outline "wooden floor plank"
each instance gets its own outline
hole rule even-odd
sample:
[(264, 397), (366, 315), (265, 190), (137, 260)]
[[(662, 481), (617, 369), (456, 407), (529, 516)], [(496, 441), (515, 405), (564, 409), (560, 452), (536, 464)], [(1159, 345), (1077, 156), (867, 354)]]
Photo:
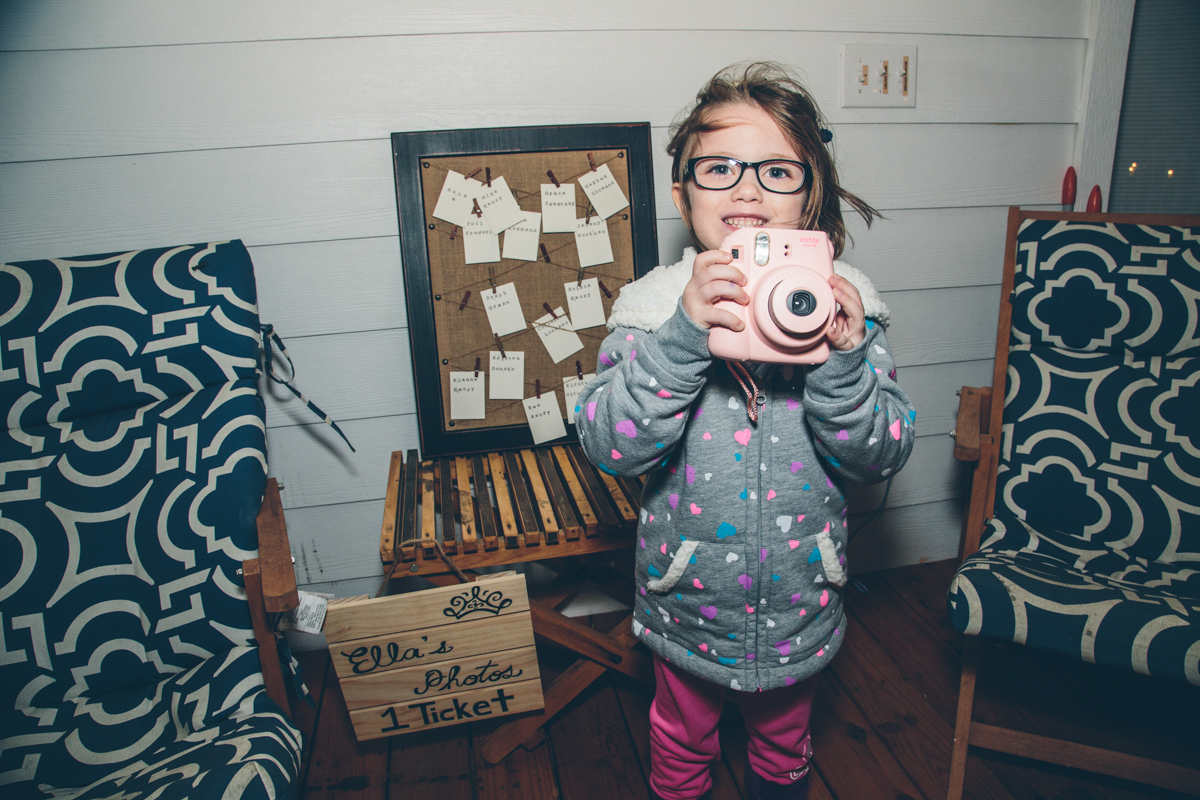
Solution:
[(815, 700), (811, 722), (815, 760), (833, 768), (825, 770), (825, 778), (834, 796), (864, 800), (891, 800), (898, 797), (919, 797), (921, 793), (884, 741), (874, 730), (839, 682), (830, 676), (822, 678)]
[(387, 776), (389, 739), (383, 738), (360, 743), (356, 740), (339, 683), (332, 679), (327, 681), (313, 737), (313, 749), (303, 796), (304, 800), (385, 800), (387, 793)]
[[(829, 668), (875, 729), (880, 734), (926, 798), (944, 797), (949, 777), (949, 756), (953, 738), (953, 726), (944, 720), (920, 687), (914, 684), (905, 671), (863, 627), (853, 622), (845, 643)], [(968, 759), (965, 795), (975, 800), (1012, 800), (1012, 795), (975, 755)]]
[(388, 740), (391, 744), (388, 774), (387, 800), (474, 800), (474, 786), (471, 773), (470, 740), (464, 725), (438, 728), (392, 737)]
[(649, 800), (648, 788), (639, 758), (631, 740), (614, 691), (609, 681), (603, 680), (595, 683), (578, 696), (549, 726), (549, 738), (553, 745), (563, 800), (610, 800), (614, 798), (627, 798), (631, 800)]
[[(927, 637), (914, 636), (911, 631), (924, 627), (913, 607), (914, 600), (897, 592), (891, 582), (880, 574), (862, 579), (869, 593), (847, 592), (847, 600), (855, 618), (902, 667), (904, 675), (929, 701), (948, 725), (953, 726), (957, 710), (957, 695), (938, 690), (945, 685), (958, 686), (961, 669), (961, 655), (939, 636), (926, 627)], [(975, 749), (973, 756), (982, 758), (1011, 793), (1018, 794), (1020, 786), (1032, 786), (1043, 797), (1092, 797), (1096, 800), (1111, 800), (1111, 795), (1093, 781), (1056, 775), (1050, 772), (1027, 771), (1009, 762), (992, 762), (988, 753)], [(1002, 696), (988, 690), (986, 686), (977, 686), (974, 714), (976, 719), (1000, 726), (1028, 730), (1029, 720)]]
[(475, 800), (560, 800), (561, 796), (554, 770), (552, 747), (547, 741), (530, 750), (519, 746), (499, 764), (489, 764), (482, 757), (477, 744), (493, 731), (495, 726), (472, 723), (472, 765), (475, 777)]
[[(517, 800), (646, 797), (649, 768), (649, 711), (654, 688), (605, 670), (576, 683), (595, 682), (550, 722), (548, 738), (530, 750), (519, 746), (497, 766), (485, 763), (480, 746), (505, 719), (357, 744), (336, 679), (321, 680), (329, 658), (325, 651), (299, 655), (310, 691), (320, 700), (316, 712), (297, 707), (295, 721), (306, 735), (307, 800), (462, 798)], [(810, 779), (810, 800), (940, 799), (945, 796), (962, 639), (945, 624), (944, 598), (955, 564), (943, 561), (859, 577), (870, 593), (847, 592), (851, 619), (845, 646), (829, 667), (818, 692), (813, 723), (815, 768)], [(1196, 760), (1195, 720), (1200, 717), (1200, 689), (1046, 656), (1026, 659), (1027, 649), (1010, 645), (982, 664), (976, 703), (977, 720), (1055, 736), (1057, 729), (1081, 731), (1100, 743), (1123, 737), (1138, 755), (1147, 753), (1192, 766)], [(968, 761), (968, 798), (1073, 800), (1182, 800), (1182, 795), (975, 748)], [(746, 734), (737, 708), (729, 703), (719, 725), (723, 756), (713, 770), (714, 799), (745, 800)], [(538, 645), (543, 682), (581, 668), (599, 668), (557, 647)], [(605, 631), (619, 619), (627, 626), (628, 612), (592, 617), (595, 629)], [(1063, 688), (1027, 690), (1053, 676), (1067, 681)], [(1102, 731), (1101, 721), (1116, 721), (1116, 733)]]

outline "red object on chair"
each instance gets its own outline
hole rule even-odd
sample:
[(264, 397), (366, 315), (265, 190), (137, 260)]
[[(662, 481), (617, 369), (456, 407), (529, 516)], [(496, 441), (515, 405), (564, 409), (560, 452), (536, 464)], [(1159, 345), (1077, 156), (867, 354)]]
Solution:
[(1090, 194), (1087, 202), (1086, 211), (1089, 213), (1102, 213), (1102, 197), (1100, 187), (1095, 185)]
[(1068, 166), (1063, 180), (1061, 201), (1062, 205), (1062, 211), (1067, 212), (1074, 211), (1077, 193), (1077, 177), (1076, 172), (1073, 166)]

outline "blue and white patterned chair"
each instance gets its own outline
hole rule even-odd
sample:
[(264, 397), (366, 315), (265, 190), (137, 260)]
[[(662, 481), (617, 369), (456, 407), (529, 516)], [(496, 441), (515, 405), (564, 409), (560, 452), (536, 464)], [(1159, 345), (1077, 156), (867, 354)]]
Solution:
[(1144, 674), (1200, 685), (1200, 328), (1200, 219), (1012, 211), (1010, 217), (993, 389), (963, 389), (955, 457), (976, 461), (964, 535), (964, 558), (949, 589), (948, 606), (952, 627), (965, 634), (963, 682), (951, 769), (950, 798), (961, 797), (968, 743), (1200, 794), (1200, 771), (1129, 756), (1101, 756), (1083, 747), (972, 722), (971, 710), (978, 654), (975, 636), (987, 636)]
[(258, 390), (260, 336), (252, 262), (240, 241), (0, 265), (0, 408), (8, 427), (0, 442), (0, 797), (270, 798), (287, 794), (299, 767), (300, 735), (265, 690), (261, 663), (279, 665), (270, 633), (264, 639), (273, 650), (261, 662), (239, 569), (257, 554), (256, 518), (263, 502), (266, 468), (264, 405)]

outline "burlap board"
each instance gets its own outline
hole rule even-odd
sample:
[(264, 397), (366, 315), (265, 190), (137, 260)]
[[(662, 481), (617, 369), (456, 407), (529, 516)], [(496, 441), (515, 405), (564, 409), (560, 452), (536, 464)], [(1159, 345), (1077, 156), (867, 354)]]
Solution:
[[(503, 176), (522, 210), (542, 212), (540, 185), (551, 183), (548, 171), (561, 183), (575, 182), (578, 219), (590, 211), (589, 200), (577, 180), (590, 171), (589, 154), (596, 167), (607, 164), (626, 198), (630, 198), (629, 155), (625, 149), (463, 155), (421, 158), (421, 177), (437, 351), (442, 399), (442, 431), (527, 425), (521, 400), (486, 400), (486, 420), (450, 420), (450, 372), (474, 371), (477, 358), (481, 373), (488, 370), (491, 352), (497, 350), (480, 291), (514, 282), (528, 328), (501, 338), (505, 351), (524, 351), (526, 397), (534, 397), (539, 381), (542, 392), (556, 391), (560, 409), (565, 415), (563, 380), (577, 373), (576, 362), (584, 375), (594, 372), (600, 345), (607, 332), (604, 325), (576, 331), (585, 348), (555, 365), (532, 325), (550, 309), (570, 311), (563, 284), (579, 278), (579, 262), (574, 233), (541, 233), (538, 261), (528, 262), (504, 259), (493, 264), (466, 264), (462, 230), (432, 215), (449, 170), (483, 181), (488, 169), (493, 180)], [(630, 212), (628, 207), (607, 219), (614, 262), (586, 268), (583, 279), (597, 277), (609, 293), (601, 293), (606, 319), (619, 289), (635, 277)]]

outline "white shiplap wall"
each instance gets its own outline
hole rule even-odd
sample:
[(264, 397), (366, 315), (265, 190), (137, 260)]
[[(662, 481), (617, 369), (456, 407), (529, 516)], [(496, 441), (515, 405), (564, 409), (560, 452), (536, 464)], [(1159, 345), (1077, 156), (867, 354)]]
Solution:
[[(245, 240), (256, 263), (261, 315), (283, 335), (299, 368), (298, 385), (340, 422), (359, 450), (355, 455), (293, 400), (267, 387), (271, 473), (280, 477), (300, 583), (344, 595), (374, 589), (380, 574), (377, 545), (389, 453), (418, 446), (389, 138), (391, 131), (648, 120), (654, 128), (659, 249), (663, 262), (673, 262), (688, 237), (669, 198), (668, 161), (661, 150), (670, 122), (711, 73), (733, 61), (776, 58), (798, 68), (831, 121), (844, 184), (888, 215), (870, 232), (851, 220), (856, 243), (846, 258), (871, 275), (893, 311), (892, 334), (902, 381), (917, 403), (919, 438), (908, 468), (896, 478), (885, 511), (853, 542), (859, 571), (953, 556), (957, 549), (963, 476), (950, 457), (956, 387), (989, 383), (1007, 205), (1056, 207), (1062, 173), (1073, 162), (1085, 187), (1098, 182), (1107, 193), (1133, 0), (943, 0), (811, 2), (768, 0), (731, 7), (711, 0), (570, 4), (547, 0), (468, 2), (168, 0), (10, 0), (0, 4), (0, 262), (233, 238)], [(915, 110), (841, 109), (837, 87), (841, 44), (916, 43), (920, 102)], [(877, 506), (883, 487), (866, 487), (851, 495), (861, 513)]]

